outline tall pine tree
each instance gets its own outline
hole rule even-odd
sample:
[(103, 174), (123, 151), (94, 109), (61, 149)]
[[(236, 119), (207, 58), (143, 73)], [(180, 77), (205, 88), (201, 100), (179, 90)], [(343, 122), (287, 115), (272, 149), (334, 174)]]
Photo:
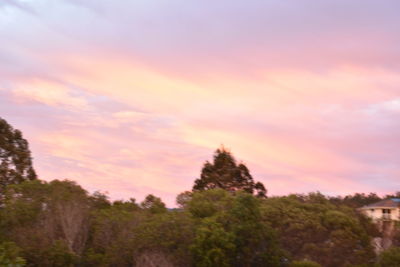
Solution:
[(255, 182), (248, 169), (243, 163), (236, 164), (236, 161), (231, 152), (223, 147), (217, 149), (214, 155), (213, 164), (207, 161), (202, 169), (200, 178), (195, 180), (195, 183), (193, 187), (193, 191), (200, 191), (217, 188), (221, 188), (233, 192), (241, 190), (253, 194), (255, 194), (260, 197), (266, 197), (266, 190), (264, 186), (261, 182)]
[(22, 136), (21, 131), (15, 129), (4, 120), (5, 119), (0, 118), (0, 195), (4, 192), (5, 187), (10, 184), (17, 184), (27, 180), (33, 180), (37, 178), (37, 176), (33, 168), (32, 163), (31, 153), (29, 149), (28, 143)]

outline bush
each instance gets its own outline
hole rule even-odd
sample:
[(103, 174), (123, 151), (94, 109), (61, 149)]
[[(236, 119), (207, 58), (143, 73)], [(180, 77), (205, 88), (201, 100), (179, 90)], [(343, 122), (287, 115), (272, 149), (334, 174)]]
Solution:
[(9, 266), (16, 267), (25, 266), (25, 260), (19, 256), (20, 249), (12, 242), (4, 242), (0, 244), (0, 266)]
[(380, 257), (378, 266), (383, 267), (396, 267), (400, 266), (400, 247), (393, 247), (383, 252)]

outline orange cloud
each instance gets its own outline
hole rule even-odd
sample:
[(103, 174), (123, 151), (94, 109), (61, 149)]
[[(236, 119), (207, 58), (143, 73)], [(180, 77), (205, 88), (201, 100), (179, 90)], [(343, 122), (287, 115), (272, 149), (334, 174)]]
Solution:
[[(331, 7), (344, 8), (340, 1), (333, 5), (317, 4), (310, 9), (289, 8), (266, 1), (262, 3), (230, 5), (223, 1), (216, 4), (217, 9), (210, 10), (203, 5), (188, 1), (178, 7), (173, 4), (166, 10), (159, 7), (133, 1), (129, 4), (119, 5), (98, 1), (89, 4), (78, 1), (62, 1), (57, 5), (51, 5), (46, 0), (25, 2), (24, 8), (9, 5), (3, 6), (0, 22), (8, 27), (2, 27), (0, 59), (0, 113), (28, 136), (34, 150), (35, 163), (40, 174), (44, 179), (65, 178), (76, 180), (88, 189), (109, 191), (113, 198), (143, 198), (146, 193), (160, 194), (172, 206), (176, 194), (191, 187), (193, 181), (199, 174), (202, 164), (221, 143), (231, 148), (234, 154), (248, 164), (256, 179), (264, 182), (272, 194), (318, 190), (332, 194), (366, 191), (388, 192), (400, 186), (398, 179), (400, 160), (400, 128), (398, 124), (400, 74), (397, 66), (398, 38), (392, 26), (399, 15), (388, 5), (365, 3), (364, 10), (373, 10), (380, 20), (371, 20), (368, 12), (360, 14), (358, 5), (347, 5), (340, 22), (322, 15)], [(238, 12), (248, 19), (238, 21)]]
[(75, 109), (88, 109), (89, 106), (86, 100), (82, 97), (72, 95), (70, 88), (66, 86), (59, 83), (54, 82), (47, 80), (27, 80), (16, 84), (12, 91), (13, 94), (18, 101), (33, 101), (56, 107), (61, 106), (69, 107)]

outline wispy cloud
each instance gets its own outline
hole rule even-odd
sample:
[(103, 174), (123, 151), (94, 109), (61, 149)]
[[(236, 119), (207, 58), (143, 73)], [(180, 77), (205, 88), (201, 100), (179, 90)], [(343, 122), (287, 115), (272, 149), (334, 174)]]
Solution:
[(391, 192), (399, 189), (399, 101), (400, 73), (399, 58), (398, 1), (327, 1), (310, 4), (308, 0), (296, 1), (186, 1), (136, 1), (119, 4), (109, 1), (62, 0), (55, 4), (50, 0), (32, 1), (5, 1), (0, 8), (0, 115), (22, 130), (31, 143), (38, 172), (43, 179), (66, 178), (75, 180), (91, 190), (109, 191), (113, 198), (143, 198), (148, 192), (160, 195), (172, 206), (176, 194), (191, 187), (193, 181), (199, 174), (202, 163), (211, 157), (213, 150), (223, 143), (250, 167), (257, 179), (264, 182), (272, 194), (318, 190), (331, 194), (342, 194), (357, 191)]

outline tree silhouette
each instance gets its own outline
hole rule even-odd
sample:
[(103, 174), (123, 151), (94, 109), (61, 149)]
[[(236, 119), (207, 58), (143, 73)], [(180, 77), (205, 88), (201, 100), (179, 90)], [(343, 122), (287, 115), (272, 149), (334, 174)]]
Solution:
[(202, 169), (200, 178), (195, 180), (195, 183), (193, 187), (193, 191), (200, 191), (217, 188), (221, 188), (233, 192), (241, 190), (253, 194), (255, 194), (260, 197), (266, 197), (266, 190), (264, 186), (261, 182), (255, 182), (248, 169), (243, 163), (236, 164), (236, 161), (231, 152), (223, 147), (217, 149), (214, 155), (213, 163), (206, 161)]
[(4, 120), (5, 119), (0, 118), (0, 195), (4, 192), (5, 187), (10, 184), (18, 184), (26, 180), (33, 180), (37, 178), (36, 174), (32, 166), (32, 160), (31, 155), (27, 141), (22, 136), (21, 131), (15, 129)]

